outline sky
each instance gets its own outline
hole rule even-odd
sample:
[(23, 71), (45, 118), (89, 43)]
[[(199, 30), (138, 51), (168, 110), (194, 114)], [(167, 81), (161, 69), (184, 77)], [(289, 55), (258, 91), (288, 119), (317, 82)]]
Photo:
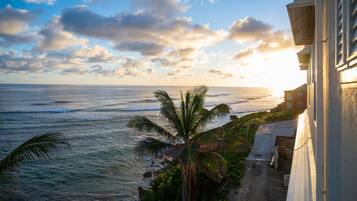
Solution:
[(151, 85), (199, 85), (218, 86), (267, 87), (284, 90), (294, 88), (305, 82), (306, 76), (305, 72), (299, 70), (296, 52), (302, 47), (296, 47), (293, 43), (286, 6), (292, 0), (119, 0), (1, 0), (0, 5), (0, 83), (68, 84)]

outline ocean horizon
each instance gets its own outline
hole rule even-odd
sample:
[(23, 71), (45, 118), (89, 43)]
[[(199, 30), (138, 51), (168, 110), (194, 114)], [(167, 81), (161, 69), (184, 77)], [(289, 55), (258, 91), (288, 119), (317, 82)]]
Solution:
[[(151, 158), (138, 158), (133, 148), (144, 135), (130, 130), (126, 126), (130, 118), (136, 115), (144, 115), (160, 123), (161, 121), (159, 114), (160, 105), (153, 95), (154, 90), (166, 90), (176, 103), (179, 99), (180, 91), (184, 92), (192, 87), (184, 86), (90, 85), (55, 85), (33, 84), (0, 84), (0, 148), (0, 157), (2, 157), (16, 146), (35, 135), (50, 132), (59, 132), (64, 134), (71, 144), (72, 149), (61, 152), (55, 158), (48, 161), (41, 161), (29, 162), (17, 171), (4, 176), (0, 188), (7, 188), (14, 192), (13, 200), (137, 200), (137, 186), (146, 185), (150, 182), (142, 177), (143, 173), (153, 168)], [(254, 87), (209, 87), (205, 108), (210, 108), (220, 103), (226, 103), (232, 108), (231, 115), (242, 116), (253, 112), (269, 110), (282, 101), (282, 97), (275, 97), (271, 89)], [(216, 119), (208, 125), (208, 129), (223, 125), (229, 121), (229, 115)]]

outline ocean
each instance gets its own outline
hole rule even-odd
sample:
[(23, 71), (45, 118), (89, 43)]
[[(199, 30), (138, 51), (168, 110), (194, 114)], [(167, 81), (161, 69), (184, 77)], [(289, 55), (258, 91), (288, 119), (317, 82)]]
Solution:
[[(133, 151), (138, 140), (142, 139), (142, 134), (129, 130), (126, 126), (130, 118), (136, 115), (145, 115), (157, 120), (159, 113), (159, 104), (153, 95), (154, 91), (159, 89), (166, 90), (177, 102), (180, 90), (184, 92), (192, 87), (138, 86), (89, 86), (67, 85), (20, 85), (0, 84), (0, 158), (4, 157), (9, 151), (32, 136), (48, 132), (60, 132), (64, 134), (71, 144), (72, 149), (59, 152), (55, 158), (48, 161), (38, 161), (25, 163), (14, 172), (0, 176), (0, 189), (8, 189), (12, 195), (12, 200), (38, 201), (47, 200), (55, 201), (76, 200), (90, 201), (95, 200), (137, 200), (137, 187), (149, 183), (141, 175), (150, 168), (151, 160), (147, 158), (141, 158)], [(206, 107), (210, 108), (216, 104), (223, 103), (229, 104), (232, 109), (231, 115), (241, 116), (256, 111), (268, 110), (282, 101), (282, 97), (274, 97), (270, 89), (261, 88), (210, 87), (206, 101)], [(229, 121), (229, 115), (217, 119), (210, 124), (208, 128), (219, 126)]]

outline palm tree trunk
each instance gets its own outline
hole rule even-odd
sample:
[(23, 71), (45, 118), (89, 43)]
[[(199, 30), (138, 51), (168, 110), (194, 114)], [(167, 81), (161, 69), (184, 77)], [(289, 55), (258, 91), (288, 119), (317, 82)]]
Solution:
[(188, 164), (183, 164), (182, 167), (183, 187), (182, 185), (182, 197), (183, 201), (195, 201), (197, 200), (196, 193), (196, 165), (191, 162), (186, 163)]

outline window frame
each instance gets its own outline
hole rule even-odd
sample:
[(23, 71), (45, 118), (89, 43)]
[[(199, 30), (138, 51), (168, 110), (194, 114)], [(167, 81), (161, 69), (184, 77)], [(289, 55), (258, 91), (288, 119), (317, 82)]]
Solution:
[[(352, 1), (356, 1), (356, 5), (357, 3), (357, 1), (355, 0), (347, 0), (347, 4), (346, 7), (345, 11), (347, 15), (346, 19), (347, 27), (347, 42), (348, 40), (347, 47), (347, 52), (346, 50), (347, 56), (347, 62), (349, 62), (353, 60), (357, 57), (357, 48), (354, 52), (352, 49), (353, 41), (352, 43), (353, 37), (353, 30), (352, 9), (353, 9), (352, 5)], [(355, 65), (356, 62), (352, 64), (348, 64), (350, 65)]]
[[(346, 61), (346, 47), (345, 49), (346, 43), (346, 31), (345, 25), (346, 27), (345, 13), (345, 8), (344, 3), (345, 5), (345, 0), (335, 0), (335, 63), (337, 68), (342, 67), (345, 65)], [(341, 30), (342, 28), (342, 34), (341, 38), (342, 42), (342, 48), (341, 46), (342, 52), (341, 59), (339, 62), (338, 55), (339, 51), (338, 46), (338, 31), (339, 33), (338, 24), (338, 17), (339, 9), (338, 11), (339, 2), (343, 3), (342, 4), (341, 10), (342, 8), (342, 25)]]
[[(352, 32), (353, 28), (352, 13), (352, 1), (354, 0), (335, 0), (335, 36), (335, 62), (336, 68), (340, 71), (345, 70), (343, 69), (357, 67), (357, 48), (354, 52), (352, 49), (353, 42), (352, 44), (353, 35)], [(339, 2), (342, 2), (342, 8), (341, 6), (342, 12), (342, 50), (341, 61), (338, 60), (338, 31), (339, 33), (338, 24), (338, 6)], [(355, 0), (356, 2), (357, 4), (357, 0)]]

